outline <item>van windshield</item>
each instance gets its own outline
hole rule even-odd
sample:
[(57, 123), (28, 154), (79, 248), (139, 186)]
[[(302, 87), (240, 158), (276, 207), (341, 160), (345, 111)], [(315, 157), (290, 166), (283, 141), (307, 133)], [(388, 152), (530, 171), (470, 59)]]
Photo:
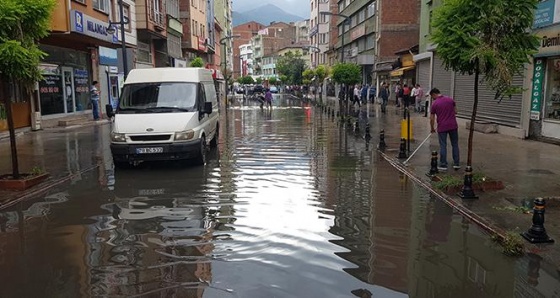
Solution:
[(171, 82), (159, 82), (157, 83), (144, 83), (125, 85), (123, 88), (122, 95), (119, 104), (119, 112), (177, 112), (194, 111), (196, 103), (197, 83)]

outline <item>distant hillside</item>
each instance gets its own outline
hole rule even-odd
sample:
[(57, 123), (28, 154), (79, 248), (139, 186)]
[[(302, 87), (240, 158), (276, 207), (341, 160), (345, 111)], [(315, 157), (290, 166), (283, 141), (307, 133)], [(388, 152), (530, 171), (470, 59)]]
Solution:
[(272, 4), (267, 4), (247, 11), (241, 12), (237, 12), (235, 10), (232, 14), (233, 22), (233, 27), (251, 21), (255, 21), (267, 26), (272, 22), (286, 22), (286, 23), (304, 20), (300, 17), (286, 12), (280, 8)]

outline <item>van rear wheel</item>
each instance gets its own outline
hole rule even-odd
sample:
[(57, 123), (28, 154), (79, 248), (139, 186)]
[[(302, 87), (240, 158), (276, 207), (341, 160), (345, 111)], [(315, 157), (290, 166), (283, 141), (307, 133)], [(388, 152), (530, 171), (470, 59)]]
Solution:
[(202, 136), (200, 140), (200, 142), (199, 151), (197, 156), (194, 160), (195, 164), (198, 165), (203, 165), (206, 163), (206, 159), (207, 147), (205, 136)]

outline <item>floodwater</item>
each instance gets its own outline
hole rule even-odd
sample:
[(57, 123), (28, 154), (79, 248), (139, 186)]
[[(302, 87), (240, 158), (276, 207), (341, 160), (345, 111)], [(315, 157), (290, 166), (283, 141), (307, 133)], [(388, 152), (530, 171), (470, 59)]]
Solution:
[[(66, 159), (68, 171), (75, 174), (70, 180), (45, 194), (0, 212), (0, 297), (560, 297), (559, 273), (535, 255), (518, 258), (505, 257), (484, 233), (403, 176), (379, 156), (363, 138), (338, 125), (334, 118), (299, 100), (278, 97), (272, 110), (261, 109), (253, 103), (237, 104), (222, 114), (220, 144), (203, 167), (168, 164), (161, 165), (145, 164), (133, 169), (113, 171), (108, 142), (109, 125), (51, 136), (42, 150), (67, 149), (66, 155), (75, 155), (77, 143), (99, 166), (93, 170), (78, 172), (80, 157)], [(379, 119), (369, 119), (375, 125)]]

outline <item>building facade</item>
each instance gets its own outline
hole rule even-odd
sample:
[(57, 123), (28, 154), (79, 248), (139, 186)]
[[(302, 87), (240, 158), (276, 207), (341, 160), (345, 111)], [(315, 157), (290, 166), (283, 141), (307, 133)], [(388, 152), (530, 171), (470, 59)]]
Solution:
[(256, 75), (262, 75), (262, 58), (271, 55), (279, 50), (295, 44), (296, 36), (296, 31), (295, 26), (282, 22), (275, 22), (270, 25), (258, 31), (258, 34), (251, 39), (251, 43), (253, 51), (253, 58), (254, 70)]
[(239, 49), (240, 55), (240, 60), (239, 62), (241, 66), (241, 72), (240, 76), (250, 76), (254, 75), (253, 66), (253, 54), (252, 47), (250, 43), (246, 43), (248, 44), (241, 45)]
[[(474, 75), (464, 75), (446, 70), (438, 53), (436, 44), (431, 43), (430, 38), (432, 31), (430, 24), (434, 10), (442, 4), (442, 0), (434, 0), (429, 2), (422, 2), (419, 38), (419, 51), (413, 57), (415, 63), (416, 81), (427, 91), (434, 87), (438, 88), (441, 92), (454, 98), (457, 106), (460, 125), (464, 125), (471, 117), (474, 99)], [(479, 83), (479, 101), (477, 111), (477, 121), (494, 125), (497, 132), (522, 138), (527, 135), (530, 117), (523, 112), (529, 106), (528, 102), (524, 102), (524, 95), (520, 94), (513, 95), (511, 99), (505, 99), (501, 100), (495, 99), (495, 92), (483, 83)], [(514, 86), (532, 88), (526, 80), (530, 80), (532, 74), (520, 74), (513, 78)]]
[(183, 56), (187, 61), (187, 66), (195, 57), (201, 57), (208, 64), (207, 47), (207, 42), (208, 33), (206, 12), (207, 10), (207, 0), (181, 0), (179, 4), (180, 8), (180, 20), (183, 25), (183, 35), (182, 44)]
[(522, 115), (527, 132), (527, 137), (537, 138), (550, 139), (556, 142), (560, 142), (560, 1), (556, 0), (546, 0), (539, 3), (536, 14), (534, 26), (534, 32), (540, 39), (538, 51), (533, 58), (532, 64), (528, 66), (524, 76), (528, 79), (525, 80), (524, 90), (528, 90), (523, 95), (524, 108)]
[(314, 61), (313, 66), (328, 64), (327, 53), (329, 49), (330, 35), (330, 31), (328, 19), (328, 16), (319, 14), (319, 12), (329, 12), (329, 0), (311, 0), (311, 11), (310, 26), (311, 28), (309, 33), (311, 46), (315, 48), (311, 53), (311, 61)]
[(252, 21), (233, 27), (233, 35), (237, 37), (232, 39), (233, 47), (233, 79), (235, 80), (240, 77), (242, 73), (240, 59), (240, 45), (251, 43), (251, 38), (258, 34), (259, 30), (260, 30), (266, 27), (264, 25), (257, 22)]

